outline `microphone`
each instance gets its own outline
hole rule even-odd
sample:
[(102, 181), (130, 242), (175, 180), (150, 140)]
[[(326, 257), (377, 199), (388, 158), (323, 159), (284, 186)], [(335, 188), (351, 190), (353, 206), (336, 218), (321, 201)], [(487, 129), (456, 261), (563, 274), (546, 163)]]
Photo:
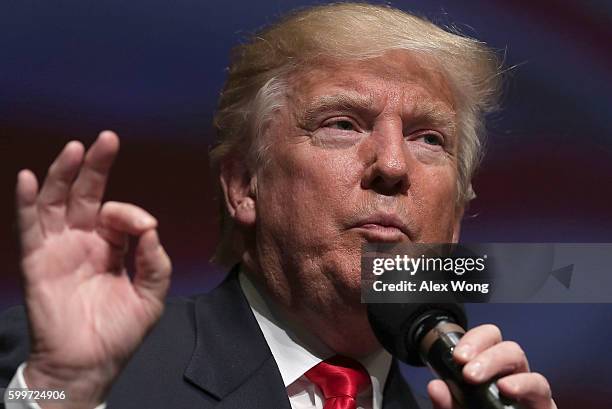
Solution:
[(464, 328), (467, 326), (467, 318), (463, 306), (455, 303), (409, 303), (405, 304), (391, 303), (372, 303), (367, 306), (369, 321), (376, 336), (384, 348), (401, 361), (414, 366), (429, 366), (436, 375), (447, 383), (454, 398), (465, 409), (524, 409), (521, 405), (501, 395), (494, 380), (479, 385), (469, 384), (463, 380), (462, 371), (463, 366), (453, 360), (453, 350), (465, 332)]

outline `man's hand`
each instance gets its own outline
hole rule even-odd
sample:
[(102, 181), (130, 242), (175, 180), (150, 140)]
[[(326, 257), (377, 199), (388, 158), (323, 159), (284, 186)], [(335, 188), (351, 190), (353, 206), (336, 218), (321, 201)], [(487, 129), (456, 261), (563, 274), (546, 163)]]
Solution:
[[(528, 362), (525, 354), (517, 343), (510, 341), (502, 341), (501, 331), (495, 325), (482, 325), (469, 331), (463, 336), (453, 352), (455, 361), (465, 365), (463, 369), (463, 377), (467, 382), (478, 384), (498, 377), (497, 385), (501, 393), (505, 396), (519, 402), (525, 409), (558, 409), (552, 398), (550, 386), (545, 378), (540, 374), (530, 372)], [(428, 391), (435, 409), (460, 409), (459, 405), (454, 402), (448, 386), (440, 379), (429, 382)]]
[[(156, 230), (157, 222), (147, 211), (130, 204), (114, 202), (101, 203), (109, 171), (119, 148), (119, 139), (113, 132), (104, 131), (84, 156), (84, 146), (78, 142), (69, 142), (50, 167), (45, 181), (39, 193), (36, 177), (30, 170), (19, 172), (16, 193), (21, 242), (25, 297), (31, 336), (31, 351), (24, 374), (29, 388), (50, 388), (66, 390), (68, 399), (66, 407), (93, 407), (102, 402), (112, 382), (148, 332), (161, 315), (170, 280), (171, 264), (159, 241)], [(131, 282), (124, 265), (129, 235), (138, 237), (135, 274)]]

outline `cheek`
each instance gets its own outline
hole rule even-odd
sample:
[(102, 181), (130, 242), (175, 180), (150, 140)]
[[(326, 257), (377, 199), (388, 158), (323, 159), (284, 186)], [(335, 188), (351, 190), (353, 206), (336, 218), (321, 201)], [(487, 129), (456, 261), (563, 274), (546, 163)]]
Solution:
[(325, 202), (343, 200), (343, 196), (351, 186), (359, 185), (360, 172), (358, 162), (353, 151), (349, 149), (341, 150), (333, 150), (319, 149), (313, 146), (295, 147), (291, 155), (284, 155), (280, 157), (279, 166), (267, 173), (269, 178), (282, 178), (282, 183), (278, 185), (278, 190), (286, 189), (287, 193), (297, 197), (301, 197), (310, 207), (321, 207)]
[(298, 236), (312, 235), (314, 231), (320, 235), (327, 229), (331, 227), (333, 216), (337, 207), (342, 205), (347, 195), (345, 187), (351, 183), (351, 175), (359, 173), (345, 171), (351, 160), (339, 156), (332, 157), (324, 152), (314, 153), (307, 150), (300, 150), (296, 145), (291, 155), (278, 155), (274, 163), (268, 165), (258, 176), (258, 202), (264, 204), (258, 211), (258, 216), (263, 224), (275, 224), (279, 230), (288, 231)]
[(457, 192), (456, 173), (453, 169), (446, 168), (442, 169), (428, 169), (425, 176), (420, 184), (413, 186), (414, 194), (420, 198), (417, 206), (422, 208), (422, 219), (421, 223), (422, 231), (421, 241), (437, 241), (444, 242), (449, 241), (452, 237), (456, 216), (456, 206)]

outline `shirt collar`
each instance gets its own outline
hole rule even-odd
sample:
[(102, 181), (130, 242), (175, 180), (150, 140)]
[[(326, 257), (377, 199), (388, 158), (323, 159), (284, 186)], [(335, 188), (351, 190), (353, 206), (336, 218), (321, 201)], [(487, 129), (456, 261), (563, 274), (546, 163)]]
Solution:
[[(290, 385), (301, 377), (307, 371), (322, 361), (334, 355), (333, 351), (305, 330), (294, 323), (285, 322), (272, 311), (269, 305), (264, 299), (255, 286), (245, 273), (240, 272), (239, 281), (246, 298), (260, 327), (281, 374), (285, 387)], [(382, 393), (392, 360), (391, 356), (385, 349), (381, 349), (358, 361), (367, 369), (371, 377), (374, 402), (374, 407), (381, 407)]]

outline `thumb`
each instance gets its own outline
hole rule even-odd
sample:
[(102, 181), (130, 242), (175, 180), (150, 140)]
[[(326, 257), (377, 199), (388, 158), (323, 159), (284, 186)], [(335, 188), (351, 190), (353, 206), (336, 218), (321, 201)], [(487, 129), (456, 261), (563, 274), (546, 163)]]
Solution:
[(427, 389), (428, 393), (433, 404), (433, 409), (462, 409), (455, 401), (446, 383), (442, 380), (436, 379), (429, 382)]
[(163, 303), (169, 287), (171, 272), (172, 268), (170, 259), (160, 243), (156, 229), (149, 229), (140, 236), (136, 249), (135, 259), (136, 265), (136, 273), (134, 277), (134, 286), (137, 293), (142, 297), (151, 302), (156, 302)]

